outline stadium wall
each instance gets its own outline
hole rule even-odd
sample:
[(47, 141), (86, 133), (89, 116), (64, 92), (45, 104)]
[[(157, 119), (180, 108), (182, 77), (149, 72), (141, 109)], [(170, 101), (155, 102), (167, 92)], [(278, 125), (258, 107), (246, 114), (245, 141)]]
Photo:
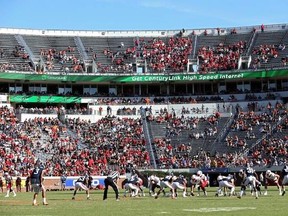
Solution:
[[(114, 30), (102, 31), (80, 30), (82, 31), (71, 30), (41, 29), (35, 30), (37, 29), (27, 29), (5, 28), (0, 28), (0, 33), (7, 34), (35, 35), (52, 36), (84, 36), (91, 37), (89, 36), (98, 37), (104, 37), (102, 36), (111, 37), (134, 37), (138, 36), (145, 37), (153, 37), (174, 36), (184, 29), (171, 30), (136, 30), (118, 31)], [(220, 35), (230, 34), (233, 29), (235, 29), (237, 33), (245, 33), (250, 32), (254, 29), (261, 30), (261, 25), (252, 26), (232, 27), (225, 28), (221, 28)], [(218, 32), (216, 28), (209, 28), (205, 29), (203, 28), (201, 29), (185, 29), (184, 34), (188, 35), (194, 33), (195, 35), (199, 35), (203, 34), (205, 30), (209, 34), (218, 35)], [(276, 31), (288, 29), (288, 24), (284, 23), (282, 24), (275, 24), (265, 25), (265, 31)]]

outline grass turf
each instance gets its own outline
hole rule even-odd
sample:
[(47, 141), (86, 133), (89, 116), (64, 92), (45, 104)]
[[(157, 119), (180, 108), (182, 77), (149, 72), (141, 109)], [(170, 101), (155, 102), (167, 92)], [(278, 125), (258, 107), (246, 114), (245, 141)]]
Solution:
[[(287, 208), (288, 194), (284, 196), (279, 196), (278, 191), (275, 187), (270, 187), (267, 196), (260, 195), (259, 200), (249, 194), (239, 199), (236, 197), (214, 197), (216, 188), (212, 187), (208, 189), (208, 196), (204, 198), (203, 193), (198, 197), (188, 197), (186, 198), (180, 197), (174, 200), (168, 197), (164, 197), (160, 196), (158, 199), (148, 196), (135, 198), (123, 198), (123, 190), (120, 194), (120, 201), (116, 202), (115, 196), (113, 190), (109, 188), (108, 198), (106, 201), (102, 201), (103, 191), (95, 190), (91, 190), (91, 200), (87, 200), (85, 192), (81, 191), (77, 193), (75, 201), (71, 199), (73, 191), (48, 191), (47, 196), (48, 206), (38, 205), (40, 206), (32, 206), (32, 192), (27, 192), (18, 193), (15, 198), (11, 194), (9, 198), (5, 198), (5, 193), (0, 194), (0, 216), (10, 215), (29, 216), (37, 215), (50, 216), (75, 216), (84, 216), (88, 215), (107, 216), (133, 216), (137, 215), (141, 216), (164, 215), (182, 216), (191, 215), (219, 216), (227, 215), (236, 216), (240, 215), (259, 216), (274, 216), (272, 215), (282, 216), (287, 215), (288, 207)], [(40, 195), (37, 203), (42, 204)], [(239, 193), (239, 188), (236, 189)]]

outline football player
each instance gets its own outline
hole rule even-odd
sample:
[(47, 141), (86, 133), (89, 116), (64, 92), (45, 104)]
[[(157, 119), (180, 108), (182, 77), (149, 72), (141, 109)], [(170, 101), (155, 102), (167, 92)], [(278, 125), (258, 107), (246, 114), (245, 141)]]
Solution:
[(194, 196), (194, 190), (197, 189), (198, 191), (197, 196), (200, 196), (200, 179), (201, 181), (200, 177), (194, 174), (191, 176), (190, 184), (191, 182), (191, 196)]
[(219, 186), (215, 195), (216, 196), (221, 196), (223, 194), (222, 189), (223, 187), (224, 191), (224, 195), (226, 196), (226, 188), (229, 188), (230, 190), (229, 196), (233, 195), (235, 190), (234, 179), (232, 175), (225, 176), (220, 174), (217, 178), (217, 179)]
[(76, 180), (75, 185), (74, 191), (73, 195), (72, 200), (75, 200), (75, 198), (77, 191), (81, 189), (85, 191), (86, 191), (87, 198), (88, 200), (90, 199), (90, 195), (88, 185), (87, 187), (88, 183), (89, 176), (87, 175), (83, 176), (81, 176)]
[(270, 183), (276, 184), (277, 187), (279, 191), (279, 195), (283, 195), (282, 194), (281, 188), (279, 183), (280, 175), (279, 175), (275, 173), (270, 170), (267, 170), (265, 174), (265, 180), (266, 178), (265, 185), (265, 190), (264, 195), (267, 195), (267, 187), (268, 189), (267, 185)]
[(172, 187), (172, 182), (178, 178), (172, 174), (165, 176), (160, 182), (160, 188), (157, 193), (155, 197), (156, 200), (159, 196), (161, 192), (163, 192), (165, 196), (165, 192), (164, 190), (165, 188), (169, 188), (172, 192), (173, 188)]
[(179, 189), (183, 190), (183, 197), (186, 197), (186, 186), (187, 182), (186, 178), (182, 175), (181, 176), (180, 174), (176, 180), (172, 182), (172, 198), (174, 199), (176, 198), (176, 194), (178, 188)]
[(255, 194), (255, 198), (258, 199), (258, 192), (256, 188), (256, 181), (255, 170), (251, 167), (247, 167), (244, 171), (242, 168), (239, 172), (239, 175), (241, 179), (241, 188), (240, 192), (238, 196), (239, 199), (241, 199), (245, 191), (247, 186), (250, 185), (251, 185), (252, 189)]
[(38, 206), (37, 199), (39, 192), (43, 193), (42, 194), (43, 205), (48, 205), (46, 198), (46, 190), (43, 184), (44, 182), (44, 165), (39, 161), (37, 161), (34, 168), (31, 173), (29, 180), (30, 178), (31, 187), (34, 192), (32, 205), (34, 206)]
[(7, 197), (5, 198), (9, 197), (10, 192), (12, 192), (14, 197), (16, 197), (16, 194), (13, 188), (13, 180), (11, 176), (10, 176), (8, 172), (5, 172), (4, 174), (4, 178), (6, 182), (6, 185), (7, 193), (5, 197)]
[(124, 186), (125, 192), (124, 190), (124, 194), (125, 198), (128, 191), (132, 192), (131, 193), (130, 196), (133, 197), (139, 196), (138, 195), (138, 193), (140, 189), (140, 185), (142, 184), (142, 179), (139, 178), (137, 174), (132, 175), (131, 177)]
[(282, 188), (282, 196), (286, 195), (285, 194), (285, 185), (287, 185), (288, 183), (288, 165), (285, 165), (282, 170), (282, 175), (283, 177), (281, 186)]
[(199, 172), (198, 170), (196, 174), (200, 179), (199, 186), (202, 190), (204, 192), (204, 196), (208, 196), (207, 195), (206, 187), (208, 187), (209, 183), (207, 176), (205, 174), (204, 175), (200, 169)]
[(3, 185), (3, 180), (1, 176), (0, 177), (0, 189), (3, 194), (3, 187), (4, 183)]
[(160, 188), (160, 180), (161, 182), (160, 178), (155, 175), (151, 175), (148, 179), (149, 183), (149, 192), (151, 196), (155, 196), (158, 194), (156, 193), (155, 192), (155, 188)]

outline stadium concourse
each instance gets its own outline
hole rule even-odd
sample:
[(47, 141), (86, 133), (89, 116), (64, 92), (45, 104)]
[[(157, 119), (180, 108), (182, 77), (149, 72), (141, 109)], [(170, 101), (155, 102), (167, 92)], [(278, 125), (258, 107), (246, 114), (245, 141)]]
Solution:
[(89, 173), (96, 176), (107, 175), (110, 169), (118, 170), (121, 174), (125, 174), (127, 164), (133, 164), (135, 168), (143, 170), (156, 169), (187, 169), (192, 168), (204, 170), (219, 168), (236, 168), (248, 165), (260, 167), (283, 166), (287, 161), (288, 132), (287, 105), (287, 55), (288, 32), (286, 24), (266, 25), (264, 31), (258, 26), (216, 29), (203, 29), (172, 31), (106, 31), (71, 31), (16, 29), (0, 28), (0, 87), (2, 107), (0, 109), (0, 173), (7, 172), (13, 176), (28, 176), (35, 161), (39, 159), (45, 163), (47, 176), (80, 176)]

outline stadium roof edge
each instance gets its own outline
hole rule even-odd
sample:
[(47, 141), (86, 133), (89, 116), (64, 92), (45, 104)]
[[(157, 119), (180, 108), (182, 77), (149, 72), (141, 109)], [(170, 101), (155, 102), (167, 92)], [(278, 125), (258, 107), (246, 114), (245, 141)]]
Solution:
[[(154, 36), (152, 37), (174, 36), (184, 29), (179, 28), (178, 30), (100, 30), (96, 31), (92, 30), (76, 30), (38, 29), (10, 28), (0, 27), (0, 34), (17, 34), (28, 35), (59, 36), (81, 36), (86, 37), (84, 36), (91, 37), (135, 37), (139, 36), (143, 37), (147, 36), (148, 37)], [(220, 28), (222, 34), (230, 34), (231, 30), (235, 29), (237, 33), (246, 33), (250, 32), (254, 28), (259, 31), (262, 25), (252, 25), (250, 26), (230, 27)], [(201, 29), (185, 29), (184, 35), (190, 35), (193, 31), (195, 35), (201, 35), (206, 30), (208, 34), (213, 35), (218, 35), (217, 28), (203, 28)], [(284, 23), (282, 24), (273, 24), (265, 25), (265, 31), (271, 31), (288, 30), (288, 23)]]

